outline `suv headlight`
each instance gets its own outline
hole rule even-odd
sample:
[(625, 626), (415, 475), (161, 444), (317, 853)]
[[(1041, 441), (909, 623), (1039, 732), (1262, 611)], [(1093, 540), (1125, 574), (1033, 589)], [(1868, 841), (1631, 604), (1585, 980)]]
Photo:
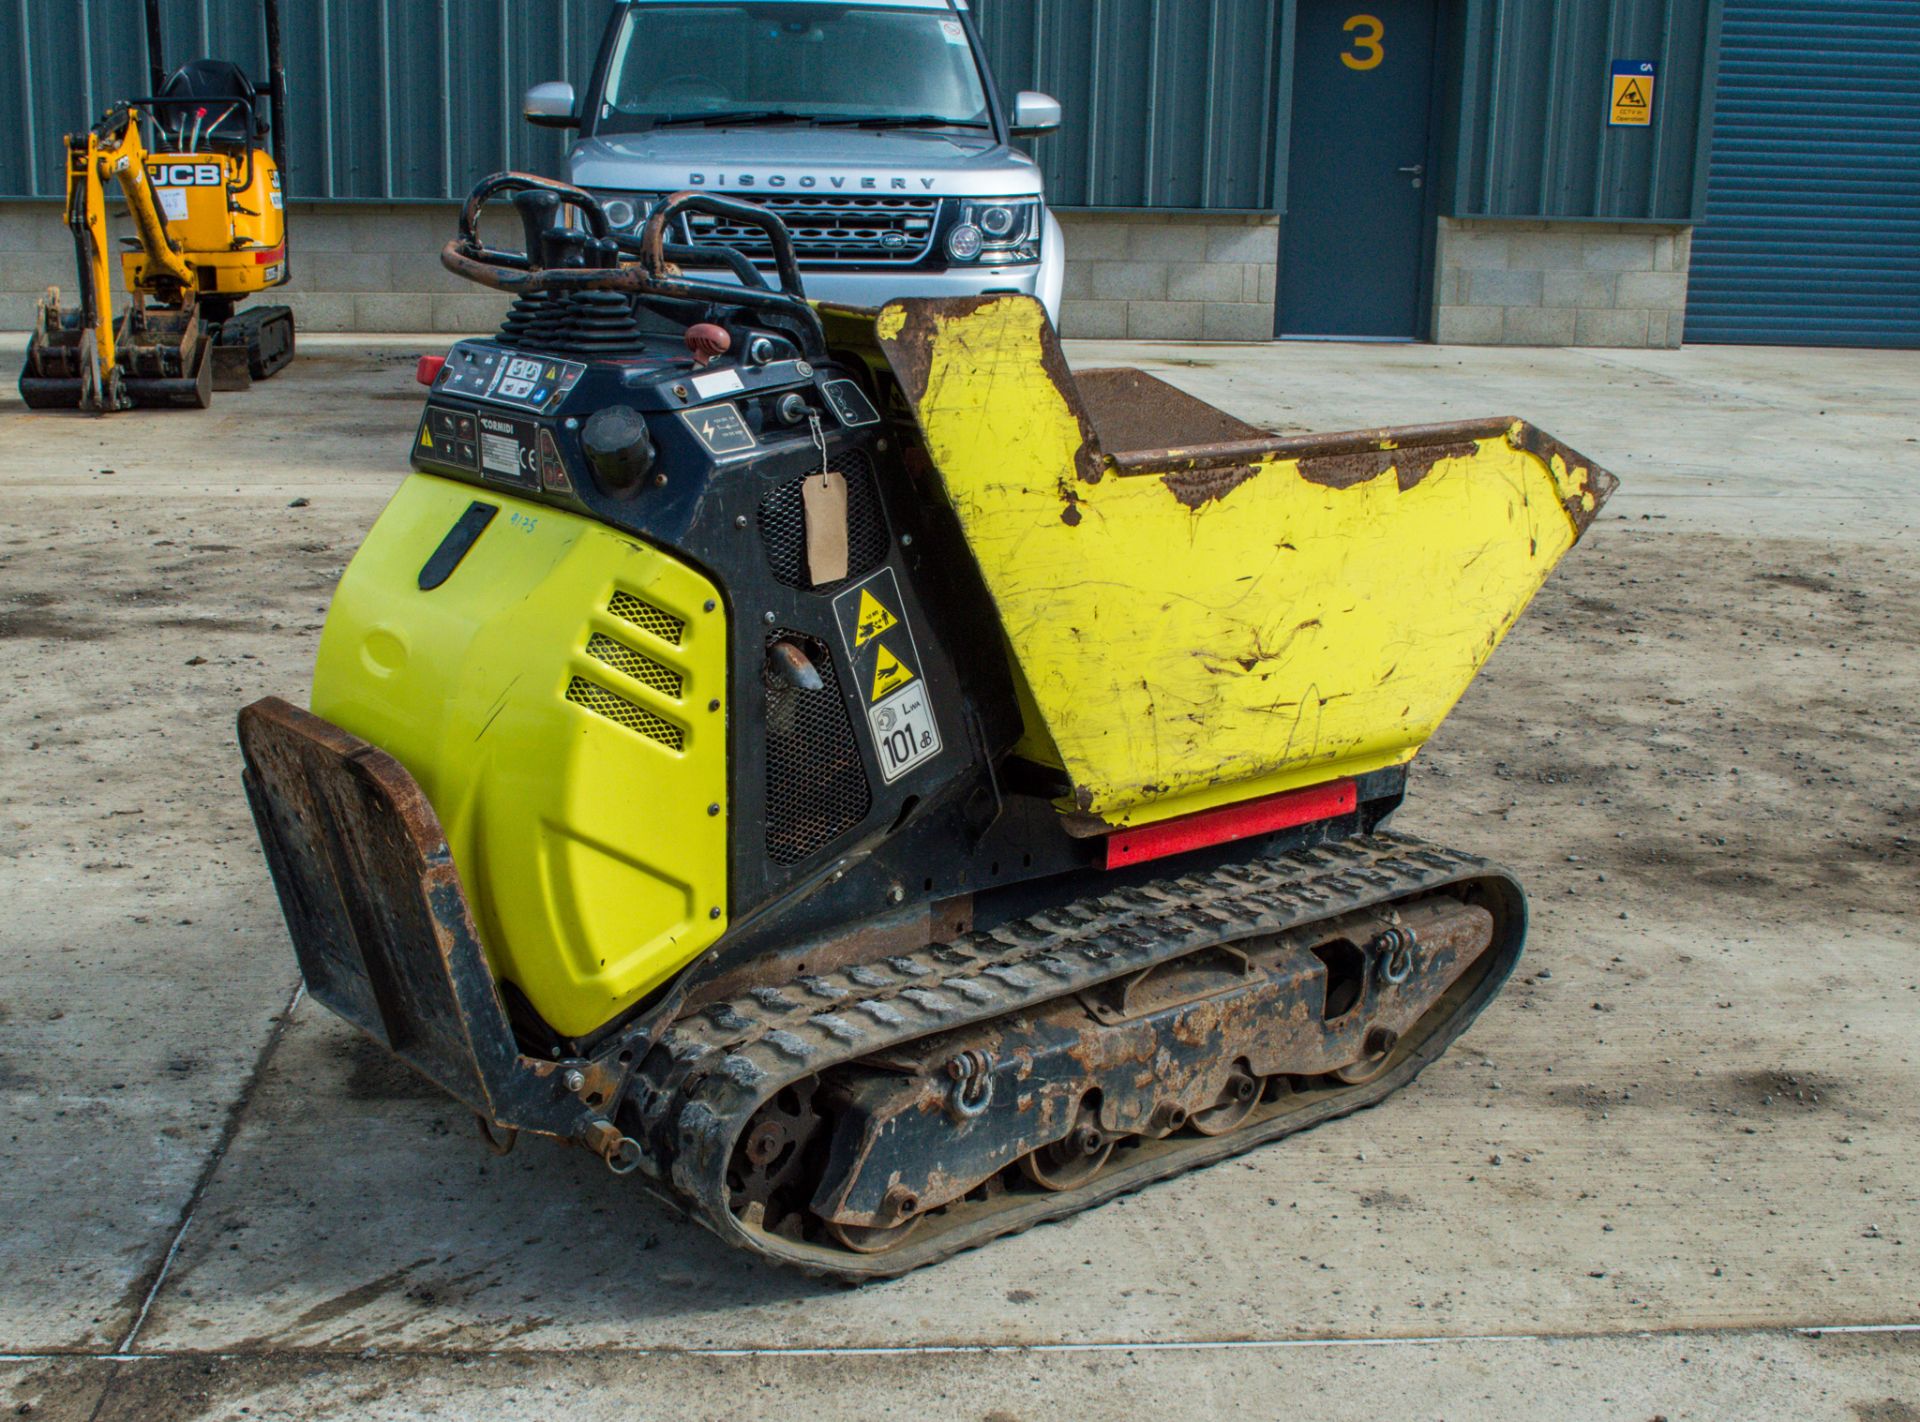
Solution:
[(593, 194), (599, 201), (613, 231), (624, 234), (637, 232), (645, 223), (660, 195), (652, 193), (597, 191)]
[(959, 200), (946, 243), (947, 254), (956, 262), (1021, 263), (1038, 261), (1044, 208), (1039, 198), (999, 198)]

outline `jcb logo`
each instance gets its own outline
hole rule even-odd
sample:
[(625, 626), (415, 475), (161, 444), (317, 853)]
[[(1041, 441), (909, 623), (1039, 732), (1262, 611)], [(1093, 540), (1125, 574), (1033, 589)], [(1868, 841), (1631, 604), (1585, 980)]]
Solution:
[(154, 185), (169, 187), (220, 186), (223, 180), (220, 163), (149, 163), (148, 168), (149, 179)]

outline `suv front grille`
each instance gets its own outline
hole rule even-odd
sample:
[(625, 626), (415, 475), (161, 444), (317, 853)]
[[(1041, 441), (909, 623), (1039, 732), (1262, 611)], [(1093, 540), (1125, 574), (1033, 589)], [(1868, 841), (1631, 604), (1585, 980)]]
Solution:
[[(798, 259), (805, 265), (854, 264), (913, 264), (925, 256), (933, 241), (940, 198), (907, 196), (728, 193), (729, 198), (753, 202), (774, 211), (788, 227)], [(771, 246), (759, 230), (704, 213), (689, 213), (686, 219), (694, 242), (731, 246), (758, 263), (771, 263)]]

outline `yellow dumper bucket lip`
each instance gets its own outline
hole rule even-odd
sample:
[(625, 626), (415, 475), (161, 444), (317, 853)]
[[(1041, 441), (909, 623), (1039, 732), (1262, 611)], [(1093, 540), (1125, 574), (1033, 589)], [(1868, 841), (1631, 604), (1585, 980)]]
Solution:
[(1584, 471), (1583, 487), (1561, 501), (1579, 537), (1617, 487), (1617, 478), (1548, 433), (1517, 417), (1494, 417), (1332, 433), (1284, 436), (1115, 453), (1107, 457), (1115, 473), (1125, 475), (1154, 474), (1177, 479), (1181, 472), (1227, 471), (1269, 460), (1299, 460), (1303, 478), (1343, 488), (1396, 468), (1402, 490), (1410, 488), (1452, 448), (1464, 448), (1481, 439), (1505, 438), (1512, 445), (1566, 471)]
[(1026, 296), (894, 300), (863, 330), (850, 318), (833, 323), (841, 343), (865, 347), (889, 366), (998, 611), (1021, 698), (1026, 731), (1015, 753), (1064, 770), (1072, 792), (1059, 806), (1109, 829), (1126, 828), (1406, 763), (1434, 731), (1559, 559), (1586, 531), (1618, 481), (1583, 456), (1523, 420), (1508, 416), (1326, 434), (1266, 433), (1143, 371), (1071, 371), (1042, 306)]

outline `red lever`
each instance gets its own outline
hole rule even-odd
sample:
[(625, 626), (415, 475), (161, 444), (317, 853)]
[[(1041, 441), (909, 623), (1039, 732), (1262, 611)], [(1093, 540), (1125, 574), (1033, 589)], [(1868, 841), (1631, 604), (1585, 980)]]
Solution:
[(432, 386), (437, 379), (445, 363), (446, 357), (442, 355), (423, 355), (418, 358), (415, 373), (416, 382), (424, 386)]
[(714, 358), (727, 352), (732, 340), (726, 329), (716, 324), (702, 322), (687, 328), (684, 337), (685, 345), (693, 355), (696, 366), (704, 366)]

